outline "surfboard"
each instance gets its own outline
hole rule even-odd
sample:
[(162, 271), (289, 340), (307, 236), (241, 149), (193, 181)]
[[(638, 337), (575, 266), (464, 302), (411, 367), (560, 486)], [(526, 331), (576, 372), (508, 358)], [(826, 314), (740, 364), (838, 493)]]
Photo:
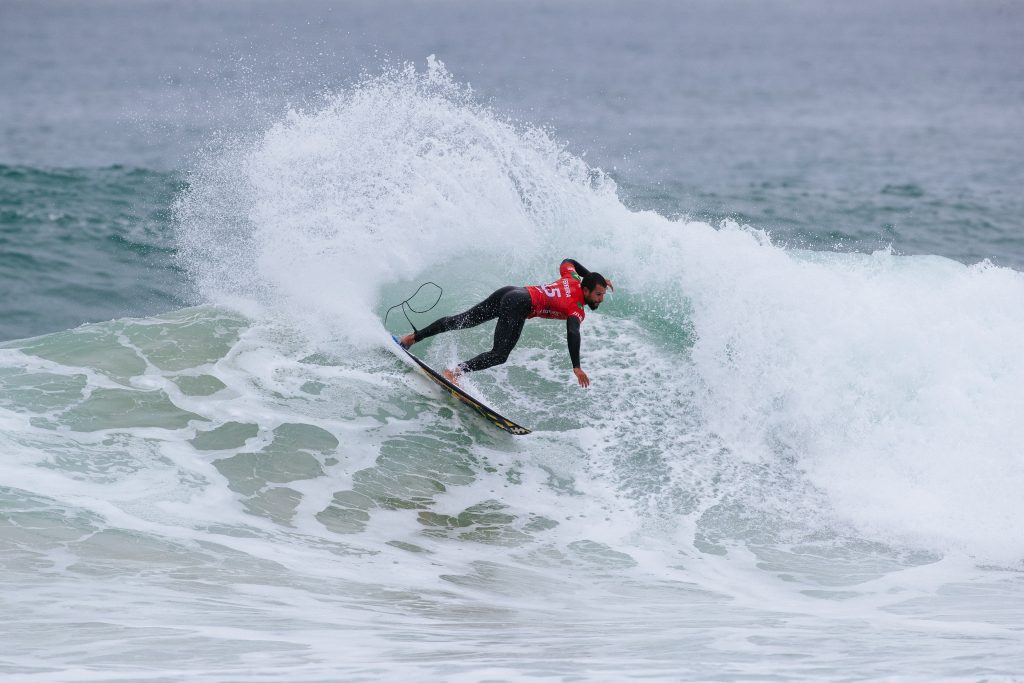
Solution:
[(516, 423), (504, 417), (494, 410), (475, 398), (459, 387), (449, 381), (400, 344), (397, 337), (392, 337), (396, 344), (419, 368), (428, 378), (450, 393), (453, 397), (474, 410), (495, 426), (510, 434), (519, 435), (530, 434), (531, 430)]

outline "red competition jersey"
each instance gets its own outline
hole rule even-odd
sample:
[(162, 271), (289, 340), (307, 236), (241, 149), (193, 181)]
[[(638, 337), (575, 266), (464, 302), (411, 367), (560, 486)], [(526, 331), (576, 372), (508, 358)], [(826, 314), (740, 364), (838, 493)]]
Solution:
[(527, 287), (531, 297), (533, 306), (529, 318), (537, 317), (564, 320), (575, 316), (581, 323), (585, 317), (584, 297), (580, 283), (581, 279), (571, 262), (565, 261), (560, 266), (561, 279), (545, 286), (531, 286)]

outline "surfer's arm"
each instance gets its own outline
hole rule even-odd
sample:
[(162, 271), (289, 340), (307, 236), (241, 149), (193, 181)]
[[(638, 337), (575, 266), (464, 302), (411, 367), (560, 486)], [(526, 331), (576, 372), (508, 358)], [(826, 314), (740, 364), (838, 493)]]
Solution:
[[(560, 266), (560, 272), (563, 277), (576, 277), (574, 278), (581, 281), (591, 272), (574, 259), (564, 259)], [(606, 277), (605, 279), (608, 289), (614, 290), (612, 280)]]
[(589, 386), (589, 379), (584, 371), (580, 368), (580, 344), (581, 340), (580, 329), (580, 319), (570, 316), (567, 320), (567, 341), (570, 355), (573, 367), (573, 371), (581, 387), (585, 387)]
[(581, 279), (587, 276), (591, 272), (578, 262), (573, 259), (564, 259), (560, 265), (560, 272), (564, 278), (569, 276), (566, 272), (566, 265), (571, 266), (577, 275), (577, 279)]
[(572, 365), (574, 369), (580, 367), (580, 347), (581, 343), (580, 326), (580, 322), (578, 318), (571, 316), (567, 319), (567, 341), (569, 353), (572, 361)]

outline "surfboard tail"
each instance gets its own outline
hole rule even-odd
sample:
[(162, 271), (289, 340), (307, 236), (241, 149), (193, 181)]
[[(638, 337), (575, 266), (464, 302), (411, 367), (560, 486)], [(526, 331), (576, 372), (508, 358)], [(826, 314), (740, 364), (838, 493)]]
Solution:
[(468, 406), (495, 426), (510, 434), (519, 435), (531, 434), (531, 430), (516, 423), (506, 418), (473, 397), (460, 387), (447, 379), (429, 366), (403, 346), (396, 335), (391, 336), (396, 344), (419, 368), (429, 379), (443, 388), (453, 397), (462, 403)]

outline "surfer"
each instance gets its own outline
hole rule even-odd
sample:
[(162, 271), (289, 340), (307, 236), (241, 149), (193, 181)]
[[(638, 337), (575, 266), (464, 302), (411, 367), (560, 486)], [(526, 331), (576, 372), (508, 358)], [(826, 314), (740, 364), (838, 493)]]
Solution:
[(612, 282), (598, 273), (590, 271), (573, 259), (564, 259), (560, 265), (560, 279), (548, 285), (520, 287), (508, 286), (498, 289), (481, 302), (463, 313), (441, 318), (422, 329), (405, 335), (398, 342), (407, 349), (417, 342), (443, 332), (477, 326), (487, 321), (497, 318), (492, 349), (442, 372), (445, 378), (457, 385), (462, 374), (487, 368), (504, 363), (517, 343), (526, 319), (537, 317), (567, 321), (567, 342), (574, 373), (581, 387), (588, 387), (591, 381), (580, 366), (580, 325), (585, 317), (585, 305), (595, 311), (604, 299), (606, 289), (614, 289)]

